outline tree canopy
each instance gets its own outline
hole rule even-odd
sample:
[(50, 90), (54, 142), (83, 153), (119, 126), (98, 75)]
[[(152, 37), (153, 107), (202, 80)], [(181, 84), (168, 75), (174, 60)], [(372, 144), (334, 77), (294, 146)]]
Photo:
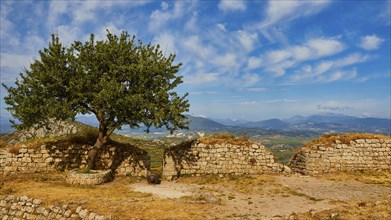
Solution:
[(8, 92), (5, 101), (11, 114), (22, 123), (13, 125), (17, 128), (26, 128), (38, 123), (43, 125), (51, 118), (63, 120), (68, 119), (74, 119), (77, 114), (94, 114), (99, 122), (99, 134), (95, 145), (99, 147), (104, 144), (112, 132), (124, 125), (128, 125), (133, 128), (143, 124), (147, 126), (147, 130), (152, 126), (159, 128), (164, 126), (171, 131), (178, 129), (187, 128), (188, 123), (183, 113), (189, 110), (187, 95), (179, 96), (174, 90), (182, 81), (182, 77), (176, 75), (180, 68), (181, 64), (174, 64), (175, 54), (164, 55), (159, 45), (145, 44), (123, 31), (118, 37), (108, 31), (105, 41), (96, 41), (93, 33), (87, 42), (76, 41), (66, 48), (61, 42), (58, 36), (53, 34), (48, 46), (39, 52), (40, 59), (35, 59), (30, 66), (30, 69), (24, 69), (15, 83), (15, 87), (4, 86)]

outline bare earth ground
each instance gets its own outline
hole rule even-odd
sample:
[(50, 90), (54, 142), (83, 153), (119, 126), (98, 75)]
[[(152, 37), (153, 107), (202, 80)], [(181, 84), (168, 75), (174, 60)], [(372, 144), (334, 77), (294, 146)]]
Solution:
[(164, 181), (159, 185), (148, 185), (145, 180), (121, 177), (108, 184), (90, 187), (70, 186), (64, 183), (62, 174), (47, 175), (39, 174), (8, 177), (2, 179), (3, 185), (0, 190), (0, 194), (26, 195), (35, 198), (39, 198), (48, 204), (53, 203), (67, 203), (75, 208), (80, 205), (99, 214), (111, 216), (115, 219), (254, 219), (391, 219), (391, 199), (390, 174), (386, 173), (369, 180), (360, 176), (342, 174), (323, 177), (312, 177), (297, 175), (271, 175), (234, 177), (230, 176), (222, 178), (216, 176), (202, 177), (184, 177), (172, 182)]

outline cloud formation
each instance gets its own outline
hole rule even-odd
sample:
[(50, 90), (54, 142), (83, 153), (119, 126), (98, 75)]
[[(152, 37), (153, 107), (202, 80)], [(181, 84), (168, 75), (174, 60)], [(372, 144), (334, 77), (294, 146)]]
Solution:
[(363, 37), (362, 37), (360, 46), (364, 49), (367, 50), (375, 50), (379, 48), (380, 46), (384, 41), (385, 40), (378, 37), (375, 35), (368, 35)]
[[(47, 45), (51, 33), (58, 33), (61, 41), (67, 46), (75, 40), (86, 41), (92, 32), (99, 41), (105, 39), (106, 29), (113, 33), (118, 34), (124, 30), (146, 43), (159, 44), (166, 55), (174, 52), (177, 56), (176, 62), (183, 64), (179, 73), (183, 77), (184, 83), (178, 90), (183, 93), (197, 94), (197, 98), (204, 100), (203, 105), (214, 107), (209, 103), (220, 103), (220, 100), (210, 100), (209, 94), (213, 94), (229, 103), (225, 107), (241, 101), (253, 104), (255, 109), (262, 109), (262, 114), (271, 114), (277, 110), (268, 112), (263, 108), (280, 104), (291, 111), (302, 112), (318, 111), (319, 97), (328, 97), (341, 100), (339, 95), (347, 92), (356, 98), (366, 90), (366, 96), (381, 97), (390, 93), (389, 84), (390, 49), (389, 32), (389, 10), (385, 9), (389, 2), (374, 3), (365, 1), (360, 4), (328, 0), (320, 1), (303, 1), (299, 0), (283, 1), (146, 1), (42, 1), (33, 3), (26, 1), (1, 1), (0, 51), (1, 65), (1, 82), (12, 82), (24, 67), (28, 68), (33, 58), (38, 56), (38, 51)], [(387, 113), (390, 105), (385, 101), (376, 108), (386, 109), (381, 113), (368, 107), (355, 105), (355, 109), (361, 108), (374, 115)], [(191, 103), (197, 114), (207, 115), (202, 106)], [(238, 111), (235, 117), (240, 119), (240, 114), (248, 114), (244, 108), (234, 108), (230, 111)], [(282, 100), (303, 100), (303, 96), (309, 96), (308, 102), (286, 102)], [(216, 104), (213, 111), (217, 114), (223, 110)], [(281, 102), (273, 102), (269, 100), (278, 100)]]
[(231, 1), (233, 0), (221, 0), (219, 4), (218, 3), (218, 8), (223, 11), (245, 11), (247, 7), (246, 6), (245, 1), (239, 0)]

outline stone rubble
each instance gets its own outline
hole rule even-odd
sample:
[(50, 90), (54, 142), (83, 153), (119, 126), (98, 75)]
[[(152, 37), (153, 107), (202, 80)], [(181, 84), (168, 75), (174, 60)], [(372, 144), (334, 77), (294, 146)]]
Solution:
[(61, 207), (52, 205), (45, 207), (42, 201), (38, 199), (28, 198), (30, 197), (24, 196), (18, 197), (13, 195), (3, 196), (0, 195), (0, 220), (27, 219), (41, 220), (52, 219), (75, 220), (108, 220), (112, 217), (107, 217), (90, 211), (86, 209), (84, 209), (80, 206), (75, 209), (70, 207), (69, 205), (62, 205)]

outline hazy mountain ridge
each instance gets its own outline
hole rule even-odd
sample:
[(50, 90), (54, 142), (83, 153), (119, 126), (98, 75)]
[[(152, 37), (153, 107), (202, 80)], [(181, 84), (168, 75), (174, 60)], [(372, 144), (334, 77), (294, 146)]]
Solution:
[(391, 134), (391, 119), (373, 118), (362, 118), (340, 114), (328, 113), (323, 113), (321, 114), (316, 114), (308, 116), (303, 116), (297, 115), (287, 119), (280, 119), (276, 118), (272, 119), (254, 122), (250, 122), (237, 126), (243, 128), (255, 128), (280, 131), (309, 131), (321, 133), (328, 132), (358, 132), (381, 133), (389, 135)]
[[(280, 132), (308, 132), (321, 134), (327, 132), (335, 132), (339, 133), (346, 132), (357, 132), (380, 133), (390, 135), (391, 133), (391, 119), (373, 118), (362, 118), (340, 114), (327, 113), (305, 116), (298, 115), (285, 119), (280, 119), (276, 118), (272, 119), (252, 122), (241, 120), (218, 119), (219, 123), (209, 118), (186, 115), (190, 121), (189, 130), (194, 131), (223, 132), (243, 133), (250, 132), (250, 133), (271, 131)], [(90, 116), (79, 116), (76, 120), (92, 126), (97, 126), (97, 122), (95, 118)], [(125, 125), (122, 129), (121, 133), (132, 132), (143, 132), (147, 129), (143, 126), (131, 129)], [(3, 122), (6, 120), (0, 120), (4, 123), (1, 123), (2, 131), (10, 132), (10, 126)], [(166, 128), (151, 128), (150, 132), (166, 132)]]

